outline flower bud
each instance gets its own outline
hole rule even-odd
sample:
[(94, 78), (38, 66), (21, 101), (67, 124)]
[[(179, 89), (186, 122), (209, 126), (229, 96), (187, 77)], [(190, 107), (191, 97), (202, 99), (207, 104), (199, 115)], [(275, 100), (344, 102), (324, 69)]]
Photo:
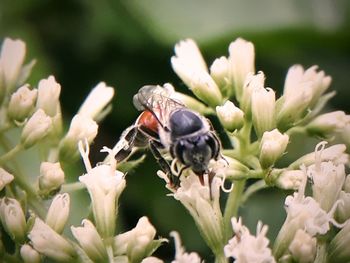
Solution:
[(39, 218), (35, 218), (34, 224), (28, 236), (34, 249), (40, 253), (54, 260), (61, 262), (75, 262), (76, 257), (76, 253), (71, 243), (67, 241), (67, 240), (57, 233), (46, 224)]
[(249, 118), (250, 120), (251, 112), (251, 105), (252, 95), (254, 90), (263, 88), (264, 86), (265, 77), (264, 73), (260, 71), (259, 73), (255, 75), (252, 73), (248, 73), (245, 80), (242, 92), (242, 94), (240, 102), (240, 107), (242, 110)]
[(55, 231), (60, 234), (62, 233), (65, 225), (67, 221), (69, 215), (70, 205), (70, 198), (68, 193), (63, 193), (65, 194), (60, 194), (56, 195), (54, 199), (53, 199), (47, 214), (45, 222), (49, 226)]
[(252, 99), (251, 103), (252, 109), (252, 117), (253, 123), (257, 136), (260, 138), (265, 131), (269, 131), (276, 127), (275, 120), (275, 92), (269, 88), (258, 87), (252, 91)]
[(20, 252), (21, 258), (23, 259), (24, 263), (40, 263), (41, 261), (41, 255), (34, 249), (29, 245), (27, 244), (25, 244), (21, 247)]
[(350, 219), (350, 193), (347, 193), (343, 191), (341, 191), (339, 195), (339, 200), (343, 201), (338, 203), (336, 214), (339, 222), (344, 222), (349, 219)]
[(12, 182), (14, 178), (15, 177), (11, 174), (7, 172), (7, 171), (0, 167), (0, 191), (8, 184)]
[(244, 123), (244, 112), (237, 107), (230, 101), (226, 101), (224, 105), (222, 106), (217, 106), (216, 109), (217, 115), (221, 123), (225, 129), (231, 132), (235, 131), (234, 130), (242, 128), (242, 127)]
[(350, 261), (350, 252), (349, 248), (350, 240), (350, 220), (348, 220), (346, 224), (337, 234), (331, 241), (328, 248), (328, 256), (329, 262), (346, 263)]
[(97, 123), (88, 116), (76, 114), (73, 118), (71, 122), (70, 127), (67, 133), (60, 143), (59, 150), (60, 160), (69, 161), (73, 158), (74, 160), (78, 155), (78, 142), (80, 141), (87, 140), (88, 143), (91, 143), (96, 136), (98, 131), (98, 127)]
[(255, 74), (255, 53), (254, 46), (252, 43), (245, 40), (240, 37), (233, 42), (229, 46), (229, 58), (228, 58), (230, 69), (230, 77), (231, 81), (234, 85), (234, 89), (238, 100), (241, 103), (242, 96), (244, 91), (243, 91), (248, 73)]
[(260, 147), (260, 154), (259, 159), (262, 166), (265, 169), (274, 165), (274, 164), (283, 154), (286, 149), (289, 139), (289, 135), (280, 133), (277, 129), (273, 130), (268, 132), (264, 132), (264, 133), (261, 140)]
[(0, 76), (2, 72), (2, 78), (5, 85), (4, 89), (10, 92), (14, 88), (15, 88), (19, 78), (24, 60), (26, 52), (26, 46), (24, 42), (20, 40), (13, 40), (9, 38), (6, 38), (2, 45), (0, 56)]
[(81, 106), (78, 112), (78, 114), (87, 116), (96, 121), (99, 119), (99, 115), (103, 113), (103, 111), (108, 104), (109, 104), (112, 99), (114, 95), (114, 89), (111, 87), (106, 86), (105, 82), (100, 82), (96, 87), (92, 89), (90, 93)]
[(350, 123), (350, 116), (345, 114), (343, 111), (334, 111), (336, 112), (332, 112), (320, 115), (317, 117), (306, 126), (307, 132), (311, 135), (315, 136), (328, 137), (333, 136), (335, 132), (336, 133), (342, 132), (346, 125)]
[[(281, 173), (277, 175), (276, 174), (277, 178), (275, 182), (276, 186), (283, 189), (290, 190), (290, 189), (297, 190), (302, 182), (302, 181), (305, 176), (304, 172), (300, 170), (283, 170), (278, 172), (280, 172)], [(274, 176), (275, 170), (272, 170), (271, 175)]]
[(40, 166), (40, 170), (39, 183), (40, 194), (44, 196), (49, 196), (53, 194), (58, 191), (63, 183), (64, 183), (65, 177), (64, 173), (59, 162), (54, 163), (48, 162), (42, 162)]
[(343, 188), (346, 193), (350, 193), (350, 175), (347, 175), (344, 183)]
[(226, 57), (222, 56), (221, 58), (215, 59), (213, 63), (210, 68), (210, 74), (214, 80), (217, 84), (221, 92), (224, 96), (224, 97), (229, 98), (234, 92), (229, 76), (230, 66), (228, 59)]
[(295, 235), (293, 240), (289, 246), (289, 251), (291, 252), (293, 259), (297, 262), (305, 263), (309, 263), (314, 262), (314, 261), (316, 254), (316, 246), (317, 242), (316, 238), (315, 238), (311, 236), (303, 230), (302, 229), (298, 229)]
[(55, 76), (50, 76), (46, 79), (43, 79), (39, 81), (38, 88), (38, 97), (36, 107), (38, 109), (42, 109), (48, 116), (53, 117), (60, 111), (60, 107), (59, 98), (61, 90), (61, 86), (56, 81), (54, 77)]
[(0, 204), (0, 217), (2, 224), (6, 231), (14, 241), (20, 243), (24, 242), (25, 238), (26, 230), (26, 222), (25, 218), (24, 213), (20, 204), (16, 199), (9, 198), (5, 198), (1, 199)]
[[(158, 258), (152, 256), (150, 257), (145, 258), (140, 262), (143, 263), (164, 263), (164, 261)], [(192, 262), (191, 260), (190, 262)]]
[(28, 148), (32, 146), (37, 142), (44, 138), (49, 132), (52, 124), (52, 121), (50, 117), (46, 115), (44, 111), (42, 109), (38, 109), (31, 117), (27, 122), (24, 127), (22, 131), (21, 138), (21, 144), (25, 147), (23, 148)]
[(13, 119), (13, 120), (21, 122), (25, 120), (32, 112), (34, 109), (35, 103), (37, 96), (37, 90), (35, 89), (31, 90), (30, 91), (28, 83), (18, 89), (15, 93), (12, 94), (8, 107), (8, 114), (9, 118)]
[(88, 256), (93, 262), (106, 262), (108, 257), (106, 249), (102, 239), (101, 238), (94, 225), (88, 219), (83, 219), (81, 227), (70, 227), (73, 235), (79, 243), (80, 245)]

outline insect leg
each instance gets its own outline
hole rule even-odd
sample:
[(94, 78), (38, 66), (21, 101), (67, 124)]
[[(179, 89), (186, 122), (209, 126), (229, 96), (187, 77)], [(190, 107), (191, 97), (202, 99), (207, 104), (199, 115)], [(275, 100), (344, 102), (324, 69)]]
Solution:
[(179, 186), (180, 183), (179, 178), (172, 173), (171, 168), (168, 162), (162, 156), (157, 147), (155, 142), (152, 140), (149, 141), (150, 147), (150, 149), (154, 157), (157, 161), (161, 168), (163, 172), (165, 172), (168, 177), (170, 181), (171, 185), (176, 187)]
[(118, 163), (128, 158), (132, 151), (134, 146), (136, 137), (138, 132), (138, 127), (135, 125), (131, 125), (133, 126), (128, 127), (122, 134), (120, 139), (113, 149), (116, 153), (115, 158), (116, 159)]

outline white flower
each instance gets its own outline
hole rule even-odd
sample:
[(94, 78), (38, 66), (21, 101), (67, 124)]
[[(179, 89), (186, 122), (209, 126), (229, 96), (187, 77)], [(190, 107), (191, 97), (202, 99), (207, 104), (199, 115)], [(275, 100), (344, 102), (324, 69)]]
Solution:
[(223, 252), (217, 251), (223, 241), (224, 234), (223, 231), (223, 220), (220, 208), (219, 198), (220, 196), (220, 188), (222, 184), (222, 179), (215, 177), (213, 178), (210, 188), (205, 174), (204, 184), (202, 184), (198, 176), (190, 172), (189, 176), (182, 176), (180, 186), (174, 193), (173, 195), (175, 199), (180, 201), (192, 216), (199, 228), (201, 234), (215, 254)]
[(109, 104), (112, 99), (114, 95), (114, 89), (111, 87), (106, 86), (106, 83), (102, 82), (101, 82), (94, 88), (93, 88), (84, 102), (81, 106), (78, 112), (78, 114), (87, 116), (97, 121), (102, 113), (103, 116), (103, 111), (108, 104)]
[(13, 181), (14, 177), (13, 175), (7, 172), (7, 171), (0, 167), (0, 191), (7, 185)]
[(333, 112), (332, 112), (320, 115), (317, 117), (306, 126), (308, 132), (311, 134), (324, 137), (328, 137), (334, 135), (334, 133), (339, 133), (343, 131), (345, 129), (346, 125), (350, 125), (350, 116), (345, 114), (343, 111), (335, 111)]
[(68, 193), (63, 193), (65, 194), (60, 194), (56, 195), (52, 201), (48, 211), (46, 217), (45, 223), (50, 226), (53, 230), (60, 234), (62, 233), (65, 225), (68, 219), (70, 208), (70, 197)]
[(40, 194), (47, 195), (49, 195), (58, 190), (64, 182), (65, 180), (65, 176), (64, 171), (63, 171), (59, 162), (54, 163), (48, 162), (42, 162), (40, 165), (40, 169), (39, 184)]
[(79, 149), (88, 173), (78, 178), (86, 187), (92, 201), (92, 208), (96, 226), (98, 231), (103, 238), (112, 237), (115, 231), (115, 225), (117, 214), (117, 210), (116, 208), (119, 197), (125, 187), (126, 183), (124, 178), (124, 174), (116, 170), (116, 162), (113, 155), (109, 158), (110, 164), (102, 164), (92, 168), (88, 156), (88, 144), (85, 145), (86, 149), (84, 151), (82, 142), (79, 142)]
[(174, 263), (201, 263), (201, 260), (198, 254), (194, 252), (189, 253), (185, 252), (185, 251), (184, 247), (181, 246), (181, 242), (179, 234), (175, 231), (173, 231), (169, 234), (174, 238), (175, 245), (175, 249), (176, 253), (175, 254), (175, 259), (171, 262)]
[(263, 225), (259, 220), (256, 231), (256, 236), (250, 234), (248, 228), (242, 225), (241, 218), (239, 218), (238, 222), (236, 218), (232, 218), (231, 221), (233, 230), (235, 234), (233, 238), (229, 240), (228, 244), (224, 248), (224, 252), (226, 257), (230, 257), (234, 258), (236, 263), (248, 263), (252, 262), (261, 263), (271, 263), (276, 262), (272, 255), (271, 250), (268, 246), (269, 240), (265, 237), (268, 229), (267, 225)]
[(144, 216), (140, 218), (136, 226), (131, 230), (127, 232), (117, 235), (114, 239), (113, 244), (113, 248), (114, 254), (119, 255), (126, 254), (128, 258), (129, 262), (139, 262), (145, 257), (149, 256), (160, 244), (165, 239), (158, 240), (154, 240), (156, 233), (154, 226), (149, 222), (148, 218)]
[(2, 45), (0, 56), (0, 79), (2, 79), (8, 92), (9, 91), (14, 88), (18, 81), (20, 75), (26, 52), (26, 46), (24, 42), (20, 40), (13, 40), (9, 38), (5, 38), (5, 39)]
[(27, 122), (24, 127), (22, 131), (21, 138), (21, 144), (25, 147), (23, 148), (28, 148), (35, 144), (38, 141), (44, 138), (50, 131), (50, 129), (52, 125), (52, 119), (48, 116), (45, 113), (42, 109), (38, 109), (31, 117)]
[(317, 242), (316, 238), (315, 238), (311, 236), (303, 230), (302, 229), (298, 229), (293, 240), (289, 246), (289, 250), (291, 253), (293, 258), (296, 262), (305, 263), (310, 263), (314, 261), (316, 254), (316, 246)]
[(258, 136), (261, 137), (264, 132), (272, 130), (276, 126), (275, 121), (275, 92), (269, 88), (258, 87), (252, 91), (252, 96), (251, 100), (252, 114), (252, 118), (255, 130)]
[(251, 105), (252, 95), (254, 90), (264, 88), (264, 85), (265, 77), (264, 73), (261, 71), (254, 75), (253, 73), (248, 73), (245, 79), (240, 101), (240, 107), (245, 114), (249, 117), (251, 116)]
[(287, 145), (289, 141), (289, 135), (280, 133), (277, 129), (273, 129), (275, 130), (263, 132), (264, 133), (261, 140), (260, 147), (260, 152), (259, 159), (261, 164), (263, 168), (267, 168), (273, 165), (282, 155), (286, 149)]
[(350, 240), (350, 220), (345, 221), (345, 225), (336, 235), (331, 241), (328, 247), (328, 258), (332, 260), (332, 262), (349, 262), (350, 260), (350, 252), (349, 248)]
[(57, 233), (46, 224), (39, 218), (35, 218), (34, 224), (28, 236), (31, 241), (31, 243), (35, 250), (48, 257), (54, 260), (62, 262), (73, 262), (76, 258), (76, 253), (72, 245), (67, 240)]
[(344, 192), (346, 191), (341, 191), (339, 195), (339, 200), (340, 200), (339, 204), (337, 208), (336, 215), (337, 213), (337, 218), (340, 222), (344, 222), (349, 219), (350, 219), (350, 193)]
[(177, 74), (197, 97), (206, 103), (213, 107), (218, 105), (222, 102), (222, 97), (219, 88), (213, 79), (209, 74), (207, 67), (201, 54), (195, 42), (190, 39), (186, 39), (188, 40), (178, 42), (175, 47), (175, 55), (171, 59), (171, 63), (174, 70)]
[(43, 79), (39, 81), (38, 88), (38, 96), (37, 103), (36, 105), (37, 109), (43, 109), (48, 116), (53, 117), (58, 113), (60, 112), (60, 107), (59, 98), (61, 90), (61, 88), (60, 84), (56, 82), (54, 76), (50, 76), (46, 79)]
[(234, 103), (230, 101), (226, 101), (224, 105), (222, 106), (217, 106), (216, 109), (217, 115), (220, 121), (224, 128), (231, 132), (242, 127), (244, 122), (244, 112), (240, 109), (234, 105)]
[(230, 65), (229, 60), (225, 57), (223, 56), (219, 58), (214, 60), (214, 61), (210, 67), (210, 74), (215, 81), (218, 85), (219, 88), (224, 96), (224, 97), (229, 98), (232, 94), (234, 92), (230, 78)]
[(233, 42), (229, 46), (229, 57), (228, 59), (230, 68), (229, 73), (230, 80), (234, 85), (234, 87), (238, 101), (241, 102), (242, 95), (245, 91), (244, 90), (246, 85), (245, 84), (248, 73), (255, 74), (255, 53), (254, 46), (252, 43), (245, 40), (240, 37)]
[(144, 258), (141, 262), (142, 263), (164, 263), (164, 261), (158, 258), (154, 257), (146, 257), (148, 258)]
[(41, 257), (41, 255), (34, 249), (29, 245), (27, 244), (25, 244), (21, 246), (20, 253), (22, 260), (23, 258), (24, 263), (38, 263), (42, 262)]
[(108, 258), (106, 249), (102, 239), (96, 229), (92, 222), (85, 218), (82, 222), (82, 226), (76, 227), (71, 226), (71, 231), (73, 235), (90, 259), (96, 262), (105, 262)]
[(16, 92), (12, 94), (8, 107), (8, 116), (12, 119), (18, 121), (22, 121), (26, 119), (32, 112), (34, 109), (35, 104), (37, 97), (37, 90), (35, 89), (31, 90), (30, 91), (28, 83), (19, 88)]
[(26, 222), (24, 213), (20, 204), (16, 199), (10, 198), (5, 197), (0, 200), (0, 217), (2, 225), (11, 238), (17, 242), (21, 243), (25, 240), (26, 228)]
[(275, 183), (277, 186), (283, 189), (291, 189), (295, 190), (299, 189), (301, 183), (305, 175), (303, 171), (299, 170), (283, 170), (278, 176), (278, 177)]

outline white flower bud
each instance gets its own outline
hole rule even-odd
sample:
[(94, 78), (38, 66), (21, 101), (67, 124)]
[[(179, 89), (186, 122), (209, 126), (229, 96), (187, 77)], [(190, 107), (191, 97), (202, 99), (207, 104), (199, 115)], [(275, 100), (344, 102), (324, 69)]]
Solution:
[(67, 241), (67, 240), (57, 233), (46, 224), (39, 218), (35, 218), (34, 224), (28, 236), (34, 249), (40, 253), (54, 260), (61, 262), (75, 262), (76, 258), (76, 253), (71, 243)]
[(339, 222), (344, 222), (349, 219), (350, 219), (350, 193), (349, 193), (342, 191), (341, 191), (339, 195), (339, 200), (343, 201), (341, 203), (340, 201), (336, 211)]
[(0, 216), (1, 222), (6, 231), (10, 236), (14, 240), (19, 243), (24, 242), (26, 233), (26, 222), (25, 218), (24, 213), (20, 204), (16, 199), (6, 198), (6, 197), (0, 200)]
[(350, 124), (350, 116), (345, 114), (343, 111), (335, 111), (333, 112), (332, 112), (320, 115), (317, 117), (306, 126), (307, 130), (309, 134), (324, 137), (334, 136), (334, 133), (338, 133), (342, 132), (346, 125)]
[(76, 114), (73, 118), (71, 122), (70, 127), (67, 133), (60, 143), (59, 147), (60, 155), (60, 160), (67, 161), (74, 159), (78, 156), (78, 142), (81, 141), (87, 140), (88, 144), (92, 142), (96, 136), (98, 131), (98, 127), (97, 123), (88, 116)]
[(261, 140), (260, 147), (260, 152), (259, 159), (261, 164), (264, 169), (274, 165), (275, 162), (282, 156), (286, 149), (289, 139), (289, 135), (280, 133), (277, 129), (273, 130), (268, 132), (264, 132), (264, 133)]
[(42, 195), (46, 196), (50, 195), (60, 189), (61, 185), (64, 183), (65, 177), (64, 173), (59, 162), (54, 163), (48, 162), (42, 162), (40, 166), (39, 186), (40, 192)]
[(314, 262), (314, 261), (316, 254), (316, 246), (317, 242), (316, 238), (315, 238), (311, 236), (303, 230), (302, 229), (298, 229), (293, 240), (289, 246), (289, 250), (291, 253), (293, 258), (296, 262), (305, 263), (309, 263)]
[(14, 177), (13, 175), (7, 172), (7, 171), (0, 167), (0, 191), (7, 185), (13, 181)]
[(143, 263), (164, 263), (164, 261), (158, 258), (152, 256), (150, 257), (145, 258), (140, 262)]
[(15, 87), (18, 81), (20, 75), (26, 52), (26, 46), (24, 42), (20, 40), (13, 40), (9, 38), (5, 38), (5, 39), (2, 45), (0, 56), (0, 76), (2, 73), (2, 78), (5, 85), (5, 90), (10, 91)]
[[(276, 182), (275, 181), (276, 186), (280, 187), (280, 188), (288, 190), (290, 189), (297, 190), (300, 186), (305, 175), (303, 171), (299, 170), (283, 170), (278, 176)], [(274, 172), (273, 170), (272, 173)]]
[(58, 113), (60, 112), (60, 107), (59, 98), (61, 90), (61, 86), (56, 81), (54, 77), (55, 76), (50, 76), (46, 79), (43, 79), (39, 81), (38, 88), (38, 97), (36, 107), (38, 109), (42, 109), (48, 116), (53, 117)]
[(230, 101), (226, 101), (224, 105), (222, 106), (217, 106), (216, 109), (217, 115), (221, 123), (225, 129), (231, 132), (235, 131), (234, 130), (242, 128), (242, 127), (244, 123), (244, 112), (240, 109), (234, 105), (234, 103)]
[(119, 197), (124, 189), (126, 184), (123, 173), (116, 171), (116, 162), (110, 149), (109, 157), (110, 164), (103, 164), (92, 168), (88, 156), (88, 149), (84, 150), (81, 142), (79, 145), (79, 149), (85, 164), (88, 173), (78, 178), (86, 187), (89, 193), (92, 203), (92, 208), (96, 226), (99, 233), (103, 238), (113, 237), (115, 230), (115, 225), (117, 213), (117, 204)]
[(185, 252), (185, 248), (181, 245), (181, 240), (179, 235), (176, 231), (173, 231), (169, 234), (174, 238), (175, 246), (175, 259), (170, 263), (200, 263), (202, 262), (198, 254), (194, 252), (189, 253)]
[(37, 90), (35, 89), (31, 90), (30, 91), (28, 83), (18, 89), (15, 93), (12, 94), (8, 107), (8, 116), (12, 119), (19, 122), (23, 121), (31, 114), (34, 109), (35, 104), (37, 96)]
[(215, 59), (213, 63), (210, 67), (210, 74), (214, 80), (217, 84), (223, 95), (227, 98), (229, 98), (234, 92), (232, 85), (230, 81), (230, 72), (229, 74), (230, 68), (230, 64), (227, 58), (223, 56), (221, 58)]
[(114, 89), (111, 87), (106, 86), (105, 82), (101, 82), (94, 88), (93, 88), (84, 102), (81, 106), (78, 112), (78, 114), (87, 116), (96, 121), (99, 119), (99, 116), (110, 102), (112, 99), (114, 95)]
[(21, 144), (25, 147), (23, 148), (28, 148), (35, 144), (37, 142), (45, 137), (49, 132), (52, 125), (52, 119), (48, 116), (45, 113), (42, 109), (38, 109), (31, 117), (27, 122), (24, 127), (22, 131), (21, 138)]
[(68, 219), (70, 208), (70, 198), (68, 193), (63, 193), (65, 194), (59, 194), (54, 197), (51, 204), (46, 217), (45, 223), (49, 226), (55, 231), (60, 234), (62, 233), (65, 225)]
[(81, 227), (70, 227), (73, 235), (90, 259), (94, 262), (103, 262), (107, 261), (108, 255), (104, 244), (102, 238), (101, 238), (92, 222), (86, 219), (83, 219)]
[(24, 263), (39, 263), (43, 260), (41, 260), (41, 255), (34, 249), (29, 245), (27, 244), (23, 244), (25, 245), (21, 246), (20, 253), (22, 260), (23, 258)]
[(229, 46), (229, 57), (228, 59), (230, 67), (230, 81), (234, 84), (234, 88), (238, 101), (241, 103), (242, 96), (244, 92), (243, 90), (244, 88), (247, 75), (250, 73), (255, 74), (255, 53), (254, 46), (252, 43), (245, 40), (240, 37), (233, 42)]
[(252, 117), (253, 123), (257, 136), (261, 137), (264, 132), (272, 130), (276, 127), (275, 118), (275, 92), (269, 88), (258, 87), (253, 90), (252, 95), (251, 103), (252, 111)]
[(264, 86), (265, 77), (264, 73), (260, 71), (259, 73), (255, 75), (252, 73), (248, 73), (245, 80), (242, 92), (241, 100), (240, 101), (240, 107), (250, 119), (251, 113), (251, 105), (252, 95), (254, 90), (263, 88)]

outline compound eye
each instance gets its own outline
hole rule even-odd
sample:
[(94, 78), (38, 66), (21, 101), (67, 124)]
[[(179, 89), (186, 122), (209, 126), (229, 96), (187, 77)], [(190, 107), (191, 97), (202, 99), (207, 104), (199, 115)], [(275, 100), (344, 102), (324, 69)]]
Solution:
[(170, 127), (172, 134), (172, 135), (176, 140), (176, 137), (184, 136), (189, 135), (198, 131), (202, 129), (203, 127), (203, 123), (199, 116), (192, 112), (186, 109), (176, 111), (171, 115), (170, 120)]

